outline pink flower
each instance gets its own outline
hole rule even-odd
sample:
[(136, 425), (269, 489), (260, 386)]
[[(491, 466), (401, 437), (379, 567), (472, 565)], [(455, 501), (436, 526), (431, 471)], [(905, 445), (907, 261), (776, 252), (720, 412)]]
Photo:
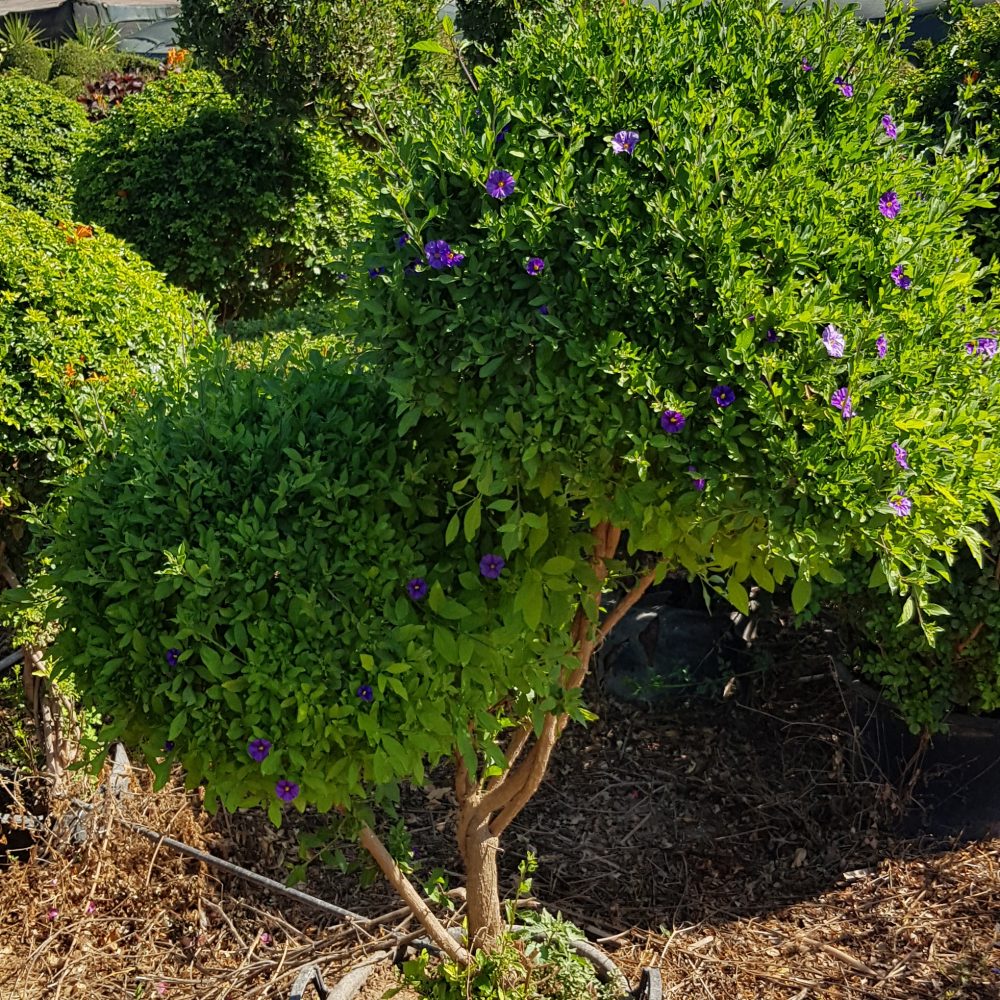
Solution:
[(262, 931), (259, 936), (260, 943), (264, 946), (269, 946), (272, 942), (272, 938), (270, 934), (266, 931)]
[(168, 988), (166, 983), (161, 981), (154, 984), (154, 990), (158, 996), (164, 996), (168, 993)]
[(85, 914), (90, 915), (96, 912), (96, 906), (93, 901), (88, 901), (88, 902), (85, 908)]
[(51, 907), (47, 912), (47, 918), (49, 921), (53, 921), (57, 919), (59, 915), (59, 911), (55, 907)]

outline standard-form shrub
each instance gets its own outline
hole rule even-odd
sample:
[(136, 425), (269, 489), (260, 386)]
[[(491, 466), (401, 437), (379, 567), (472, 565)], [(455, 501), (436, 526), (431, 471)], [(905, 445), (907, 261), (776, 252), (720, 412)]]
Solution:
[(155, 81), (127, 100), (94, 134), (79, 160), (76, 172), (76, 214), (99, 223), (137, 248), (172, 280), (213, 300), (223, 316), (254, 315), (271, 308), (294, 305), (302, 296), (334, 295), (352, 265), (346, 251), (365, 226), (371, 185), (359, 149), (338, 143), (334, 131), (316, 123), (282, 125), (244, 112), (210, 72), (191, 71)]
[(72, 193), (72, 164), (88, 132), (88, 121), (79, 104), (54, 92), (51, 88), (20, 73), (0, 74), (0, 195), (20, 207), (32, 209), (46, 216), (62, 217), (71, 215)]
[(392, 104), (401, 85), (420, 60), (411, 47), (435, 22), (438, 0), (388, 0), (375, 4), (359, 0), (269, 0), (265, 4), (249, 0), (187, 0), (180, 13), (179, 30), (183, 44), (196, 50), (207, 65), (217, 71), (231, 90), (244, 94), (254, 107), (268, 108), (295, 119), (321, 110), (323, 114), (352, 114), (362, 83), (380, 109)]
[(44, 502), (56, 478), (80, 468), (106, 435), (118, 411), (131, 405), (133, 393), (183, 354), (186, 344), (202, 337), (206, 329), (198, 302), (167, 285), (158, 273), (111, 235), (87, 227), (49, 221), (0, 199), (0, 537), (17, 556), (26, 544), (17, 518), (28, 504)]
[[(944, 570), (940, 555), (979, 541), (975, 527), (1000, 478), (993, 417), (1000, 391), (992, 366), (998, 310), (976, 295), (979, 270), (960, 225), (982, 185), (978, 163), (923, 154), (906, 113), (887, 104), (905, 25), (896, 9), (877, 33), (830, 5), (786, 12), (776, 0), (713, 0), (707, 3), (557, 8), (527, 22), (474, 92), (447, 90), (387, 145), (385, 183), (355, 334), (377, 348), (364, 363), (387, 380), (360, 391), (322, 371), (316, 387), (284, 374), (261, 388), (232, 373), (168, 403), (120, 449), (123, 457), (80, 486), (53, 551), (63, 592), (64, 660), (116, 717), (114, 731), (138, 737), (163, 774), (169, 753), (229, 804), (343, 806), (365, 845), (449, 957), (470, 961), (421, 902), (370, 827), (374, 807), (449, 749), (455, 764), (456, 838), (466, 867), (469, 949), (496, 950), (504, 937), (496, 859), (501, 837), (540, 786), (558, 738), (571, 718), (584, 718), (579, 692), (594, 650), (649, 585), (681, 566), (748, 610), (747, 582), (769, 589), (794, 577), (793, 603), (805, 606), (814, 574), (834, 579), (851, 550), (880, 555), (879, 570), (923, 617), (932, 612), (924, 589)], [(627, 592), (602, 619), (601, 592), (619, 583)]]

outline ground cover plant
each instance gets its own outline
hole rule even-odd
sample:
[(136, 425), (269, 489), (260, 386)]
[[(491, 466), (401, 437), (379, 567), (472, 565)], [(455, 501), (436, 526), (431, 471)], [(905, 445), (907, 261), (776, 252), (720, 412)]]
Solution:
[(196, 70), (159, 79), (130, 98), (94, 132), (76, 166), (76, 214), (104, 226), (131, 244), (174, 282), (212, 299), (222, 317), (253, 316), (306, 299), (334, 295), (341, 286), (341, 275), (352, 268), (350, 246), (365, 230), (371, 184), (359, 149), (342, 141), (329, 126), (313, 123), (279, 125), (254, 113), (224, 91), (217, 76)]
[[(991, 412), (1000, 391), (991, 369), (995, 308), (976, 291), (980, 268), (960, 227), (985, 185), (980, 162), (926, 153), (908, 111), (888, 103), (906, 18), (891, 10), (884, 34), (858, 25), (850, 12), (720, 0), (654, 10), (632, 3), (595, 11), (557, 4), (511, 39), (501, 64), (477, 73), (477, 88), (447, 88), (385, 146), (385, 188), (366, 265), (351, 274), (362, 302), (351, 332), (374, 352), (344, 373), (330, 362), (261, 372), (208, 368), (196, 388), (167, 394), (117, 442), (117, 458), (75, 484), (51, 554), (59, 593), (59, 666), (113, 722), (101, 734), (137, 742), (165, 781), (172, 760), (227, 809), (262, 804), (276, 823), (286, 808), (338, 811), (448, 957), (461, 965), (498, 951), (505, 937), (496, 859), (500, 838), (531, 801), (569, 719), (586, 719), (579, 692), (594, 650), (648, 587), (679, 567), (747, 610), (750, 581), (767, 590), (791, 581), (794, 604), (806, 605), (814, 575), (833, 580), (852, 551), (874, 558), (898, 601), (932, 631), (936, 609), (925, 593), (958, 547), (979, 547), (977, 527), (1000, 476)], [(458, 846), (467, 872), (467, 945), (450, 938), (375, 832), (375, 816), (444, 756), (454, 759)], [(602, 619), (602, 593), (619, 585), (626, 594)]]
[(60, 95), (47, 86), (19, 72), (0, 73), (0, 196), (16, 205), (55, 219), (68, 218), (72, 213), (72, 166), (89, 130), (86, 116), (79, 104)]

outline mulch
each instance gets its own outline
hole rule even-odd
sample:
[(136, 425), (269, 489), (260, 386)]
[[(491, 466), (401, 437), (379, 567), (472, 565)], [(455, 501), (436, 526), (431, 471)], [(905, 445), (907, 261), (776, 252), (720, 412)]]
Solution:
[[(899, 838), (892, 832), (904, 806), (897, 792), (861, 755), (830, 660), (829, 644), (816, 628), (798, 633), (774, 621), (733, 681), (656, 711), (616, 703), (592, 683), (588, 695), (600, 721), (566, 731), (543, 787), (504, 839), (502, 882), (511, 891), (519, 862), (529, 850), (539, 859), (531, 897), (568, 917), (606, 948), (634, 979), (641, 964), (662, 969), (665, 997), (713, 1000), (869, 1000), (1000, 1000), (1000, 840), (961, 844), (956, 840)], [(296, 833), (317, 834), (324, 820), (308, 815), (276, 832), (257, 811), (208, 817), (179, 781), (154, 794), (147, 774), (136, 771), (133, 796), (117, 804), (93, 793), (92, 836), (84, 846), (43, 852), (0, 873), (0, 1000), (58, 997), (116, 998), (166, 996), (190, 1000), (287, 999), (295, 973), (317, 961), (328, 982), (364, 954), (393, 946), (393, 936), (415, 933), (384, 881), (370, 882), (349, 844), (338, 845), (353, 868), (344, 873), (313, 863), (299, 888), (382, 923), (366, 928), (344, 924), (255, 888), (128, 831), (128, 818), (279, 880), (300, 860)], [(450, 773), (442, 767), (424, 789), (406, 791), (400, 810), (417, 857), (418, 878), (439, 870), (453, 886), (461, 883), (460, 866), (450, 839), (454, 815)]]

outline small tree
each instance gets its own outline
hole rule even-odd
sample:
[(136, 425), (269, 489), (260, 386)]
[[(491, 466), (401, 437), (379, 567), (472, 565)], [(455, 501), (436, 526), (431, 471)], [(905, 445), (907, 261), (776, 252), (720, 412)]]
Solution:
[[(842, 12), (783, 12), (777, 3), (719, 0), (654, 10), (630, 3), (595, 16), (558, 8), (513, 38), (504, 63), (480, 76), (478, 93), (445, 89), (424, 120), (386, 150), (388, 182), (357, 332), (372, 335), (388, 389), (330, 371), (268, 376), (261, 384), (224, 372), (164, 403), (116, 460), (79, 487), (52, 553), (62, 594), (62, 665), (115, 721), (105, 732), (140, 742), (164, 778), (172, 755), (228, 809), (263, 802), (276, 822), (285, 802), (346, 810), (366, 847), (447, 954), (466, 962), (468, 951), (449, 939), (374, 832), (374, 806), (391, 803), (399, 780), (421, 781), (427, 764), (452, 756), (459, 809), (456, 836), (466, 867), (469, 947), (495, 949), (503, 931), (496, 863), (499, 839), (541, 784), (556, 741), (571, 718), (584, 718), (579, 693), (594, 651), (646, 589), (673, 567), (705, 578), (746, 611), (748, 582), (769, 590), (794, 578), (793, 603), (804, 606), (815, 573), (837, 580), (836, 563), (853, 550), (880, 555), (879, 571), (932, 629), (923, 588), (959, 544), (978, 547), (977, 523), (999, 477), (990, 411), (1000, 390), (990, 370), (995, 310), (976, 296), (979, 267), (959, 226), (978, 194), (977, 164), (921, 154), (904, 112), (886, 103), (904, 20), (892, 12), (889, 44)], [(602, 619), (601, 592), (620, 584), (625, 594)]]

